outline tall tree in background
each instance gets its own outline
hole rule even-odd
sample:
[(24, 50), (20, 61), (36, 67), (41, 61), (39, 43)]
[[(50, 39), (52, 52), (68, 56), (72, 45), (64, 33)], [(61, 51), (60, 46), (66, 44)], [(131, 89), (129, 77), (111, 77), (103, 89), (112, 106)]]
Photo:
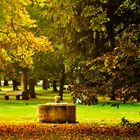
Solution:
[[(116, 42), (123, 40), (124, 36), (126, 39), (128, 34), (133, 34), (134, 36), (133, 31), (137, 30), (139, 25), (139, 19), (140, 11), (139, 13), (140, 7), (138, 6), (140, 6), (138, 1), (124, 1), (120, 0), (116, 4), (115, 1), (109, 0), (107, 1), (102, 1), (98, 6), (99, 12), (95, 15), (94, 15), (92, 20), (91, 21), (92, 29), (95, 30), (95, 29), (99, 31), (103, 28), (106, 36), (105, 36), (104, 40), (106, 40), (106, 41), (103, 45), (102, 54), (98, 55), (98, 57), (93, 61), (96, 63), (89, 62), (88, 66), (89, 69), (91, 65), (94, 70), (93, 74), (94, 72), (94, 80), (96, 76), (96, 80), (95, 80), (98, 84), (99, 88), (97, 89), (104, 89), (99, 92), (101, 92), (108, 91), (105, 93), (110, 93), (110, 95), (111, 99), (115, 99), (116, 92), (122, 82), (119, 76), (120, 72), (121, 74), (120, 68), (116, 69), (118, 73), (116, 79), (114, 75), (110, 75), (110, 71), (108, 71), (104, 65), (111, 63), (110, 59), (113, 59), (112, 53), (113, 53), (115, 49), (119, 47), (121, 50), (121, 45), (124, 47), (125, 45), (126, 47), (126, 42), (123, 41), (123, 43), (120, 45)], [(123, 79), (127, 78), (126, 82), (130, 81), (132, 82), (131, 84), (129, 83), (133, 88), (134, 83), (130, 80), (133, 76), (128, 77), (127, 73), (124, 72), (128, 70), (122, 68), (122, 72), (126, 74), (123, 74)], [(131, 36), (131, 40), (129, 37), (129, 44), (127, 44), (128, 48), (133, 48), (135, 51), (135, 46), (139, 47), (138, 42), (136, 45), (132, 40), (132, 35)], [(121, 64), (121, 62), (125, 63), (126, 60), (131, 62), (131, 59), (126, 52), (129, 52), (124, 49), (123, 48), (123, 53), (127, 55), (126, 59), (116, 62)], [(87, 8), (85, 12), (85, 16), (89, 16), (89, 13), (91, 13), (93, 7), (92, 6), (88, 7), (92, 9), (90, 10)], [(129, 71), (135, 71), (135, 69), (133, 65), (137, 66), (137, 63), (135, 60), (134, 63), (129, 63), (132, 64), (132, 69)], [(124, 82), (123, 88), (126, 89), (127, 84)], [(106, 19), (106, 23), (105, 21), (104, 23), (101, 17), (105, 17), (103, 18)], [(137, 55), (136, 52), (134, 58), (137, 59)], [(120, 58), (120, 56), (116, 54), (115, 53), (116, 57)], [(135, 77), (133, 80), (135, 79), (136, 84), (137, 82), (136, 78)], [(134, 95), (136, 94), (133, 95), (137, 98), (139, 97)], [(102, 59), (104, 61), (98, 61)], [(124, 91), (120, 92), (124, 94)], [(103, 15), (103, 12), (105, 16), (101, 16)], [(98, 26), (96, 25), (100, 25), (98, 29)]]
[[(68, 23), (71, 10), (71, 7), (67, 1), (44, 1), (36, 0), (38, 1), (33, 1), (33, 2), (29, 8), (30, 13), (32, 18), (35, 19), (36, 19), (38, 27), (40, 27), (35, 30), (36, 34), (43, 35), (47, 36), (52, 43), (54, 47), (54, 51), (51, 52), (51, 55), (49, 53), (48, 55), (52, 56), (51, 60), (47, 66), (46, 64), (46, 68), (51, 70), (50, 73), (55, 73), (51, 76), (54, 77), (55, 77), (60, 80), (60, 87), (59, 94), (61, 97), (62, 100), (63, 92), (63, 88), (66, 74), (65, 73), (65, 63), (67, 58), (64, 56), (66, 52), (66, 48), (68, 41), (67, 42), (68, 36), (68, 30), (65, 28), (68, 27)], [(47, 65), (48, 61), (47, 59), (48, 58), (46, 55), (46, 60), (44, 57), (44, 60)], [(67, 13), (66, 11), (67, 9)]]
[[(65, 71), (65, 67), (64, 62), (65, 60), (62, 52), (61, 51), (60, 47), (58, 45), (58, 48), (54, 48), (54, 49), (49, 51), (45, 53), (41, 52), (43, 53), (38, 53), (36, 56), (35, 54), (32, 72), (34, 77), (38, 78), (36, 79), (42, 79), (42, 81), (45, 77), (45, 79), (49, 79), (51, 81), (55, 84), (56, 84), (56, 80), (57, 82), (59, 79), (60, 85), (59, 95), (60, 95), (62, 99), (63, 97), (63, 88), (65, 80), (65, 75), (66, 75)], [(54, 84), (54, 92), (59, 91), (56, 88), (56, 87)]]
[[(117, 42), (125, 36), (135, 30), (139, 24), (139, 17), (140, 12), (139, 7), (139, 0), (120, 0), (117, 2), (113, 0), (84, 0), (86, 1), (79, 0), (71, 1), (73, 0), (67, 1), (50, 1), (48, 2), (44, 1), (40, 2), (38, 1), (41, 6), (42, 16), (44, 18), (37, 23), (44, 25), (48, 25), (46, 29), (47, 30), (41, 33), (48, 33), (49, 37), (53, 42), (57, 44), (61, 44), (65, 49), (65, 55), (75, 58), (80, 57), (81, 61), (85, 61), (88, 71), (85, 72), (86, 76), (86, 81), (90, 76), (90, 80), (98, 83), (97, 86), (99, 90), (104, 86), (105, 90), (110, 91), (111, 99), (115, 99), (115, 93), (118, 88), (119, 84), (118, 85), (116, 81), (120, 79), (117, 79), (112, 82), (111, 81), (112, 76), (108, 74), (107, 70), (103, 71), (102, 69), (107, 67), (100, 67), (100, 65), (106, 63), (113, 55), (108, 55), (120, 46)], [(91, 80), (90, 74), (92, 68), (97, 63), (98, 65), (95, 73), (93, 70), (93, 76)], [(105, 60), (101, 64), (95, 61), (100, 59), (104, 56), (107, 57), (101, 60)], [(107, 79), (108, 83), (108, 88), (105, 84)], [(74, 60), (69, 57), (68, 61)], [(130, 45), (134, 46), (132, 42)], [(101, 80), (106, 79), (105, 82)], [(46, 13), (46, 16), (42, 13)], [(96, 62), (96, 63), (92, 63), (92, 61)]]

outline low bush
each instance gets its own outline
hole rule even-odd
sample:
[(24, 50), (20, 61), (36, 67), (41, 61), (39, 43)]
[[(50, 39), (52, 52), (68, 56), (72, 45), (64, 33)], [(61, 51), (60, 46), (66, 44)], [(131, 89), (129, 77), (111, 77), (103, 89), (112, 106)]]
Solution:
[(71, 93), (71, 94), (73, 98), (74, 103), (76, 103), (88, 105), (94, 105), (98, 103), (98, 99), (96, 98), (96, 94), (93, 89), (94, 88), (88, 87), (85, 85), (79, 85), (78, 87), (74, 88), (72, 92)]

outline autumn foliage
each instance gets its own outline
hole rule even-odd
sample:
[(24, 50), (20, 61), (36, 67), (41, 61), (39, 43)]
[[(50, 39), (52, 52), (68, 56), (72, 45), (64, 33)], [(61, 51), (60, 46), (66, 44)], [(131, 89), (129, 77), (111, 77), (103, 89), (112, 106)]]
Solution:
[(112, 50), (114, 51), (110, 51), (98, 57), (91, 62), (91, 60), (87, 66), (88, 71), (90, 70), (91, 73), (89, 73), (90, 75), (89, 79), (93, 81), (95, 84), (95, 91), (99, 94), (107, 95), (112, 99), (113, 95), (114, 97), (113, 101), (116, 97), (122, 98), (121, 99), (125, 102), (129, 101), (127, 100), (137, 99), (137, 101), (138, 101), (140, 97), (139, 93), (140, 89), (139, 76), (140, 75), (139, 70), (139, 63), (140, 61), (139, 56), (140, 48), (139, 44), (136, 44), (132, 37), (135, 34), (128, 34), (128, 35), (123, 38), (125, 39), (120, 40), (116, 43), (117, 47)]
[(54, 138), (56, 137), (58, 139), (64, 138), (71, 139), (78, 138), (78, 139), (82, 138), (86, 138), (86, 139), (94, 136), (95, 137), (128, 137), (126, 138), (133, 137), (139, 137), (140, 135), (140, 128), (136, 127), (121, 126), (119, 125), (113, 126), (109, 126), (103, 125), (99, 126), (94, 124), (54, 124), (47, 124), (33, 123), (27, 124), (1, 124), (0, 127), (0, 136), (6, 138), (10, 137), (19, 138), (19, 137), (31, 139), (50, 138)]

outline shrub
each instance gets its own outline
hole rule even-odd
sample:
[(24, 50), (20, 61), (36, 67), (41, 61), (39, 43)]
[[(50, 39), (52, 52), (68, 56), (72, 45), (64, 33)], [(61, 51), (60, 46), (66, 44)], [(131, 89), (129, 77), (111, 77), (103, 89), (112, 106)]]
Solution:
[(92, 87), (89, 87), (85, 85), (82, 84), (80, 85), (76, 88), (74, 88), (72, 92), (71, 93), (71, 94), (73, 98), (74, 103), (85, 104), (86, 105), (97, 104), (98, 103), (98, 99), (96, 98), (96, 94), (93, 89)]

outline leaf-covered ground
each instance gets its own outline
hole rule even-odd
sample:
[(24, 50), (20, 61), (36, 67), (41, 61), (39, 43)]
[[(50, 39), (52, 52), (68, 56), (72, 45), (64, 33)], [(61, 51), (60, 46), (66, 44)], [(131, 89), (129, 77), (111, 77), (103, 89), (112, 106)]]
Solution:
[(38, 123), (18, 124), (6, 124), (2, 123), (4, 124), (0, 124), (0, 139), (9, 139), (13, 140), (18, 139), (39, 140), (48, 140), (52, 139), (53, 140), (57, 139), (64, 140), (62, 139), (71, 140), (79, 140), (106, 139), (118, 139), (116, 140), (123, 139), (130, 139), (135, 140), (140, 139), (140, 128), (132, 127), (131, 128), (129, 127), (117, 125), (116, 126), (88, 124), (44, 124)]

